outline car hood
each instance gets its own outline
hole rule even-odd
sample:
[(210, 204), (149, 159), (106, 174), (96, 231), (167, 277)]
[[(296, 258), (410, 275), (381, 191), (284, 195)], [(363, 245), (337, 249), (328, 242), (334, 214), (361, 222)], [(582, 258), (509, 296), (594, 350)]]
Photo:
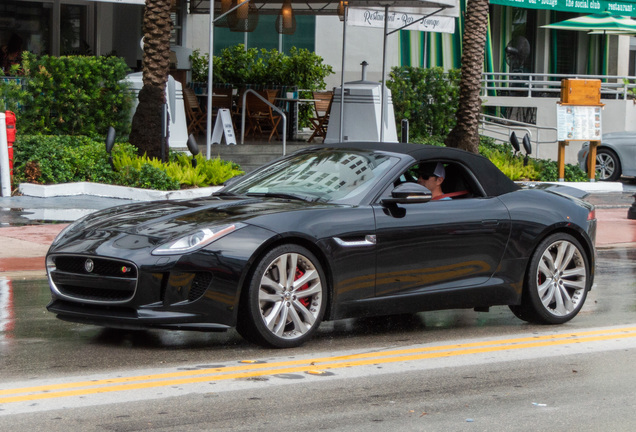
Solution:
[(284, 212), (302, 211), (311, 208), (334, 206), (333, 204), (313, 203), (296, 200), (242, 197), (211, 197), (192, 200), (159, 201), (139, 204), (133, 204), (106, 209), (92, 214), (76, 226), (73, 231), (102, 231), (125, 233), (133, 235), (152, 237), (158, 239), (168, 239), (185, 234), (200, 228), (241, 222), (258, 225), (258, 219), (264, 216)]

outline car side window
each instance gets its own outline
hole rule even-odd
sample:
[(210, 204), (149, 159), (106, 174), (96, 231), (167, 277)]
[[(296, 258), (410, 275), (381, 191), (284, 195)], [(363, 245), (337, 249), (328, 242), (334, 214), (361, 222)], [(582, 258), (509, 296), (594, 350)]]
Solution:
[(485, 196), (483, 190), (472, 173), (465, 167), (458, 163), (450, 161), (434, 160), (427, 160), (414, 164), (400, 174), (389, 188), (383, 192), (380, 198), (390, 197), (392, 189), (400, 184), (410, 182), (417, 183), (421, 172), (428, 174), (435, 174), (426, 172), (436, 168), (438, 163), (442, 164), (444, 175), (444, 180), (441, 185), (443, 194), (447, 196), (451, 199), (460, 199)]

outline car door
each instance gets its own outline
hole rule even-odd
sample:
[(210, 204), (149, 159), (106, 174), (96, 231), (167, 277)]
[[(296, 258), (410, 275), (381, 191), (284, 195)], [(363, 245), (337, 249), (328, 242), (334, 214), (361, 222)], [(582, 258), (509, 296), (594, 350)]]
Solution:
[[(508, 210), (497, 197), (480, 197), (407, 204), (388, 207), (379, 203), (374, 206), (376, 221), (376, 248), (377, 254), (376, 297), (405, 296), (416, 303), (418, 298), (423, 299), (427, 294), (453, 291), (460, 292), (466, 288), (485, 284), (495, 272), (502, 258), (509, 237), (511, 224)], [(416, 310), (423, 310), (418, 305), (412, 304)], [(455, 307), (448, 296), (449, 302), (448, 307)]]

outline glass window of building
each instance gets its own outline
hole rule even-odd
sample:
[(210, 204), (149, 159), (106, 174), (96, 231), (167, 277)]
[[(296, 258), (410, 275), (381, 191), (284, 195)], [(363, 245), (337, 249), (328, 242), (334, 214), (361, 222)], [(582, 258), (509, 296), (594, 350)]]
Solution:
[(93, 53), (89, 43), (89, 36), (87, 30), (87, 6), (70, 4), (62, 4), (60, 11), (60, 51), (61, 55), (92, 55)]
[(52, 13), (53, 5), (50, 3), (3, 0), (0, 3), (0, 47), (6, 47), (11, 39), (18, 40), (15, 36), (19, 37), (21, 49), (22, 51), (26, 50), (38, 54), (51, 54), (51, 41), (52, 37), (51, 32)]
[[(260, 15), (258, 24), (254, 32), (242, 33), (244, 32), (232, 32), (228, 28), (220, 27), (215, 27), (214, 32), (214, 50), (216, 56), (222, 49), (244, 43), (247, 36), (247, 48), (279, 49), (279, 35), (275, 27), (276, 15)], [(295, 33), (292, 35), (282, 35), (282, 52), (289, 53), (290, 47), (304, 48), (314, 52), (315, 48), (315, 16), (308, 16), (302, 15), (296, 17), (297, 24)]]

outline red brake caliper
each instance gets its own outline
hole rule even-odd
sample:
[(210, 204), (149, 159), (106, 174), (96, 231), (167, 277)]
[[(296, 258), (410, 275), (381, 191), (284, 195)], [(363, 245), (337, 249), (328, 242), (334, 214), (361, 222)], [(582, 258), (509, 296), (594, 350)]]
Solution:
[[(296, 269), (295, 278), (294, 280), (297, 280), (303, 276), (305, 272), (304, 273), (301, 269), (297, 267)], [(300, 301), (299, 302), (308, 308), (310, 304), (310, 299), (308, 298), (303, 298), (298, 300)], [(309, 284), (307, 283), (301, 287), (296, 291), (301, 291), (305, 290), (309, 288)]]

